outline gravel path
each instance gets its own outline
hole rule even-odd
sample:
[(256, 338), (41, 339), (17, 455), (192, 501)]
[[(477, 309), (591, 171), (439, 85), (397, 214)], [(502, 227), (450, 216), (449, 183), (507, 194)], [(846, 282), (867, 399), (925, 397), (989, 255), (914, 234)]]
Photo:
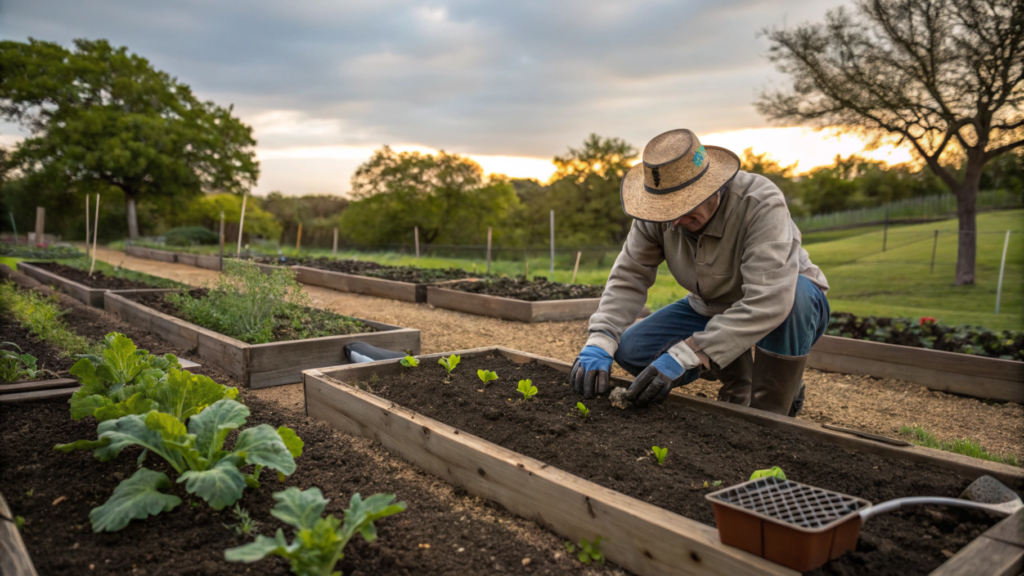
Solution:
[[(1010, 453), (1024, 460), (1024, 406), (1012, 403), (988, 405), (979, 400), (932, 391), (923, 386), (898, 380), (830, 373), (809, 369), (805, 375), (807, 398), (801, 419), (859, 429), (892, 437), (897, 436), (900, 425), (919, 425), (941, 440), (968, 438), (978, 441), (990, 452)], [(422, 352), (431, 353), (493, 345), (498, 345), (572, 362), (586, 339), (587, 321), (580, 321), (527, 324), (439, 309), (429, 306), (340, 292), (315, 286), (305, 286), (316, 306), (342, 313), (422, 330)], [(198, 286), (215, 280), (217, 272), (182, 265), (132, 258), (119, 251), (99, 249), (96, 257), (112, 264)], [(302, 405), (301, 386), (292, 385), (265, 389), (256, 393), (293, 407)], [(682, 389), (688, 393), (714, 398), (719, 384), (699, 380)]]

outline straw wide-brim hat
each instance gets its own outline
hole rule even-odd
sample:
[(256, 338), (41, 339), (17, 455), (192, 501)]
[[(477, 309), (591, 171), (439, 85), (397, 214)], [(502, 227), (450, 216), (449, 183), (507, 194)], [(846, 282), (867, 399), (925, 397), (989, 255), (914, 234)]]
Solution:
[(731, 151), (718, 147), (701, 145), (696, 135), (688, 129), (676, 129), (664, 133), (651, 140), (643, 151), (642, 162), (632, 167), (623, 178), (620, 189), (623, 208), (627, 215), (639, 220), (654, 222), (671, 222), (693, 210), (731, 180), (738, 171), (740, 163), (739, 158)]

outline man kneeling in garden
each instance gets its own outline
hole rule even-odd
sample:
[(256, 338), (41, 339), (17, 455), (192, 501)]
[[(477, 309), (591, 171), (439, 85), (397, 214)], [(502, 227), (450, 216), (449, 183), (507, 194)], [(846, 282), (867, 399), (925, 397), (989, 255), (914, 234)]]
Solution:
[[(829, 285), (819, 268), (812, 264), (780, 190), (766, 177), (739, 171), (739, 159), (727, 149), (701, 145), (693, 132), (681, 128), (657, 136), (645, 148), (642, 161), (625, 174), (620, 191), (624, 212), (635, 219), (624, 245), (612, 269), (597, 312), (590, 318), (590, 338), (574, 363), (570, 378), (575, 390), (587, 397), (608, 392), (612, 359), (635, 377), (626, 397), (639, 407), (663, 401), (673, 387), (688, 384), (700, 376), (722, 381), (719, 400), (792, 416), (801, 409), (804, 393), (802, 376), (810, 348), (826, 329), (831, 311), (825, 295)], [(644, 306), (662, 261), (689, 295), (630, 326)]]

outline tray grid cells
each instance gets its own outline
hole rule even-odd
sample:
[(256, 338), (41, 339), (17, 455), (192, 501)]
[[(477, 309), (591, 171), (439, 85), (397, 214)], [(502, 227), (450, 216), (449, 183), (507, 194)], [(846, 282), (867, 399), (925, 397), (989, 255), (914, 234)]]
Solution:
[(811, 529), (823, 528), (858, 511), (865, 507), (865, 503), (858, 499), (835, 492), (772, 477), (767, 477), (754, 482), (744, 484), (717, 495), (713, 498), (741, 507), (746, 510), (769, 517), (775, 520)]

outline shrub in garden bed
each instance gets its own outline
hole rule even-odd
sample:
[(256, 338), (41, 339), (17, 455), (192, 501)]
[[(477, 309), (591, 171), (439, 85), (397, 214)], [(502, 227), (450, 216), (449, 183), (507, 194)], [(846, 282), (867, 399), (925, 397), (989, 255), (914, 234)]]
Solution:
[(933, 318), (925, 317), (915, 320), (909, 318), (859, 317), (849, 313), (833, 312), (826, 335), (944, 351), (1020, 361), (1024, 361), (1024, 331), (1009, 330), (993, 331), (986, 328), (966, 325), (956, 326), (945, 325)]
[[(852, 451), (788, 428), (766, 428), (744, 420), (716, 415), (671, 401), (648, 409), (616, 409), (607, 398), (583, 400), (570, 388), (566, 374), (537, 362), (518, 364), (504, 357), (462, 357), (454, 368), (426, 361), (357, 385), (386, 400), (591, 481), (712, 526), (715, 515), (703, 496), (717, 487), (746, 481), (754, 471), (780, 466), (792, 480), (881, 502), (895, 497), (927, 495), (956, 497), (970, 482), (971, 478), (923, 464)], [(822, 573), (922, 574), (945, 562), (942, 550), (956, 551), (995, 522), (986, 515), (972, 512), (919, 508), (874, 519), (865, 526), (857, 550), (823, 567)], [(928, 539), (907, 536), (928, 533)], [(491, 371), (498, 379), (482, 378)], [(664, 457), (660, 462), (652, 446)]]
[(604, 289), (603, 285), (564, 284), (556, 282), (549, 282), (546, 277), (536, 276), (531, 280), (521, 276), (515, 278), (503, 277), (489, 278), (475, 282), (463, 282), (446, 285), (445, 288), (480, 294), (510, 298), (527, 301), (541, 301), (594, 298), (600, 298)]
[(262, 273), (257, 265), (246, 261), (225, 261), (225, 271), (210, 289), (158, 295), (133, 295), (132, 298), (161, 311), (223, 334), (251, 344), (370, 332), (374, 329), (353, 318), (311, 307), (307, 296), (294, 278), (294, 273), (286, 269), (276, 270), (270, 275)]
[(167, 246), (180, 247), (196, 245), (211, 245), (219, 243), (219, 236), (216, 232), (201, 226), (185, 226), (171, 229), (163, 234), (164, 241)]

